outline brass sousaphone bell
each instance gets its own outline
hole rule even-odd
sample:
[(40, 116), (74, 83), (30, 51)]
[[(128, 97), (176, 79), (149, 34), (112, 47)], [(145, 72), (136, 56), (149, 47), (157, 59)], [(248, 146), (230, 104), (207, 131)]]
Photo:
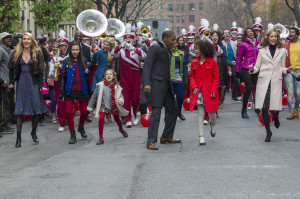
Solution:
[(107, 28), (108, 24), (108, 20), (107, 19), (103, 13), (97, 10), (91, 9), (89, 9), (84, 11), (79, 14), (76, 20), (76, 24), (79, 31), (80, 31), (85, 35), (91, 37), (96, 37), (104, 33)]
[(107, 28), (105, 32), (108, 35), (114, 35), (116, 38), (121, 37), (125, 34), (125, 27), (124, 23), (120, 20), (115, 18), (109, 18), (108, 20), (108, 24)]

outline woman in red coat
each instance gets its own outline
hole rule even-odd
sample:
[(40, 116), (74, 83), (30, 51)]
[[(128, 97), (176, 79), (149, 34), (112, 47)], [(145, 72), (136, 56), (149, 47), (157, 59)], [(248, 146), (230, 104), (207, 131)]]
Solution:
[(209, 113), (211, 120), (210, 127), (211, 125), (211, 136), (215, 138), (216, 132), (215, 126), (216, 122), (216, 111), (218, 111), (219, 101), (219, 94), (218, 90), (219, 86), (219, 75), (217, 63), (214, 59), (215, 49), (213, 45), (209, 41), (205, 40), (199, 40), (195, 42), (195, 53), (197, 58), (193, 60), (191, 64), (190, 83), (190, 88), (192, 92), (190, 96), (190, 110), (193, 111), (196, 104), (199, 112), (198, 114), (198, 118), (200, 145), (205, 145), (206, 143), (204, 139), (203, 131), (205, 110)]

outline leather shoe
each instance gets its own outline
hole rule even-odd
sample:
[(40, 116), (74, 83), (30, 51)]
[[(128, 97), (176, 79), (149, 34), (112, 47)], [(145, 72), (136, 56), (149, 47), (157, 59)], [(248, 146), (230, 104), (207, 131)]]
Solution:
[(147, 142), (147, 148), (151, 150), (158, 150), (158, 148), (155, 143)]
[(123, 137), (127, 138), (128, 137), (128, 133), (123, 129), (118, 131), (123, 135)]
[(161, 137), (160, 139), (160, 143), (162, 144), (171, 143), (181, 143), (181, 140), (179, 139), (169, 138), (165, 138)]

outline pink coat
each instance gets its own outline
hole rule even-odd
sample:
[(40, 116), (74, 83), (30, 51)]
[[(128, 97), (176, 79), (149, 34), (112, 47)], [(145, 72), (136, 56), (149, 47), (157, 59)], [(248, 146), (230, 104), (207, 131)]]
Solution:
[(248, 66), (251, 65), (255, 65), (258, 54), (258, 52), (259, 52), (257, 48), (260, 43), (260, 41), (257, 37), (255, 44), (255, 48), (254, 46), (246, 36), (244, 43), (243, 41), (239, 46), (239, 47), (236, 58), (236, 68), (235, 68), (237, 73), (240, 73), (241, 68), (249, 69)]
[[(201, 66), (199, 58), (193, 60), (191, 64), (190, 83), (191, 94), (190, 97), (190, 110), (193, 111), (197, 101), (199, 93), (202, 90), (203, 97), (206, 111), (209, 112), (214, 112), (218, 111), (219, 101), (219, 90), (218, 92), (219, 84), (219, 76), (218, 67), (216, 61), (212, 58), (206, 58), (202, 65)], [(192, 92), (194, 88), (198, 88), (200, 90), (199, 91), (196, 96)], [(211, 93), (214, 93), (218, 96), (214, 99), (210, 97), (210, 96)]]

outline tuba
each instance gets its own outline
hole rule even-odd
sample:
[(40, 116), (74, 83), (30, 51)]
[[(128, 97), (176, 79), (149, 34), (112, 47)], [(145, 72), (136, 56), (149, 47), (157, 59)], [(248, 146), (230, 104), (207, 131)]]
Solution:
[(287, 38), (289, 35), (289, 30), (283, 25), (279, 23), (275, 24), (272, 28), (278, 32), (279, 32), (280, 36), (280, 38)]
[(150, 31), (149, 27), (145, 26), (142, 26), (141, 31), (142, 35), (146, 36), (147, 37), (149, 36), (147, 35), (151, 32)]
[(89, 10), (82, 11), (78, 16), (76, 20), (76, 24), (79, 31), (81, 31), (84, 35), (92, 37), (96, 37), (100, 35), (105, 32), (106, 28), (107, 30), (108, 23), (107, 19), (103, 13), (97, 10), (91, 9), (87, 9)]
[(109, 18), (108, 20), (108, 24), (107, 28), (105, 32), (108, 35), (113, 35), (117, 38), (118, 37), (122, 37), (125, 33), (125, 26), (123, 22), (118, 19), (114, 18)]

